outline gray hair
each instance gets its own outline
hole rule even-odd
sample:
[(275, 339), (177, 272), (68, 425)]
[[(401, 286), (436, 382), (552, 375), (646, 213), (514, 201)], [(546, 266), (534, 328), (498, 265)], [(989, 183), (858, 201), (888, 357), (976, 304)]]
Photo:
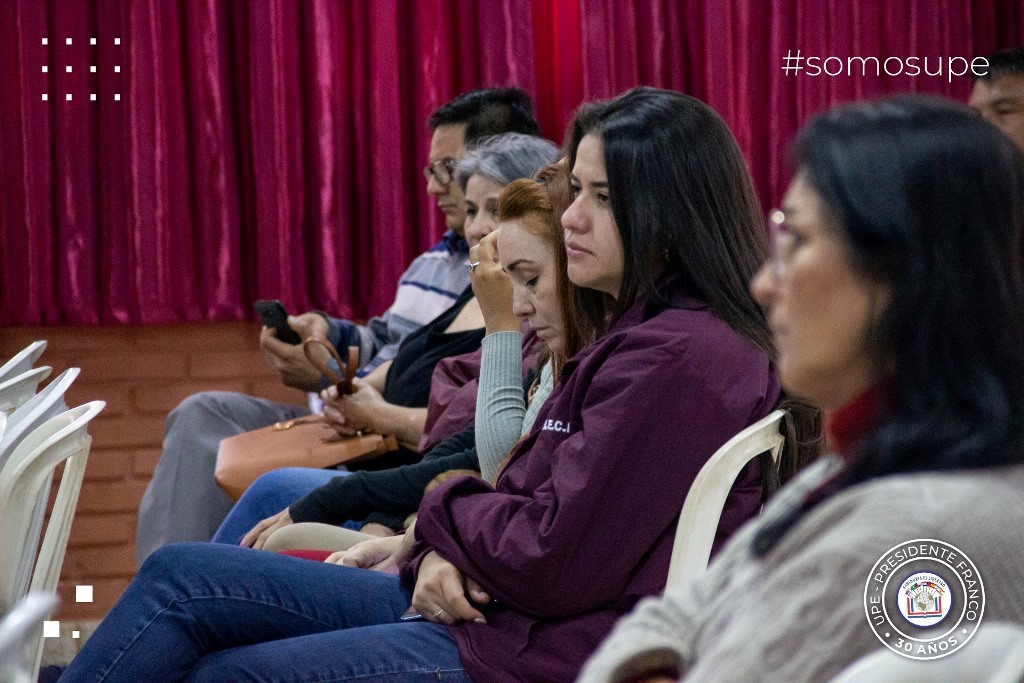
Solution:
[(555, 162), (559, 156), (559, 150), (553, 143), (540, 137), (516, 133), (508, 133), (500, 135), (488, 137), (481, 140), (460, 160), (455, 170), (455, 177), (464, 192), (469, 179), (473, 175), (479, 174), (494, 180), (502, 185), (506, 185), (519, 178), (530, 178), (540, 169)]

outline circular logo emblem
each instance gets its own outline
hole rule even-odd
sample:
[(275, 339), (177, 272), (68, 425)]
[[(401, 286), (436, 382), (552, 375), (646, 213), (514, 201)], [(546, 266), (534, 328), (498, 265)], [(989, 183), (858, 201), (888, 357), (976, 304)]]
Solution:
[(952, 653), (964, 645), (976, 632), (984, 612), (984, 591), (981, 576), (973, 562), (959, 549), (945, 542), (931, 539), (915, 539), (893, 547), (878, 560), (872, 569), (865, 586), (865, 611), (873, 632), (888, 648), (901, 655), (916, 659), (936, 659)]
[(953, 599), (948, 586), (940, 575), (923, 572), (911, 574), (900, 586), (899, 610), (908, 623), (923, 627), (938, 624), (949, 614)]

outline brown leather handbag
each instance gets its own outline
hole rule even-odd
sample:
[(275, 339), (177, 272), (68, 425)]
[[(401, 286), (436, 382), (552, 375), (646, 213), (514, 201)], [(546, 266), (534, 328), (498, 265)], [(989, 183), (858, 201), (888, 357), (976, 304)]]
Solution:
[[(324, 415), (311, 415), (286, 421), (224, 439), (220, 442), (215, 473), (217, 482), (233, 500), (237, 500), (253, 481), (266, 472), (283, 467), (301, 467), (324, 468), (366, 460), (397, 449), (398, 445), (395, 436), (363, 433), (350, 437), (341, 437), (325, 423)], [(303, 351), (314, 366), (337, 385), (340, 395), (352, 394), (352, 380), (358, 366), (358, 347), (350, 347), (348, 351), (348, 363), (342, 363), (334, 347), (327, 340), (313, 337), (303, 342)], [(324, 360), (325, 356), (320, 351), (325, 350), (337, 361), (339, 368), (344, 368), (344, 376), (338, 376)]]

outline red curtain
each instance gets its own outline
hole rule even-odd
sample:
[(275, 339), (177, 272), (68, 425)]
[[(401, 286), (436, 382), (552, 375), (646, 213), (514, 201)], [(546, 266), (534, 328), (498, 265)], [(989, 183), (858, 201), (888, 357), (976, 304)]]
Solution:
[(444, 228), (420, 176), (430, 137), (423, 121), (432, 109), (464, 89), (515, 83), (533, 94), (547, 136), (560, 141), (568, 115), (582, 100), (607, 97), (639, 83), (675, 88), (706, 100), (725, 117), (739, 138), (765, 204), (778, 200), (788, 176), (784, 148), (801, 121), (836, 102), (900, 91), (934, 92), (964, 100), (970, 88), (969, 77), (784, 75), (782, 67), (787, 50), (817, 57), (967, 57), (1024, 42), (1024, 11), (1017, 0), (860, 0), (797, 0), (771, 3), (742, 0), (215, 0), (5, 0), (0, 9), (0, 324), (147, 323), (243, 319), (255, 298), (280, 298), (295, 312), (315, 307), (358, 318), (386, 308), (407, 262), (437, 239)]

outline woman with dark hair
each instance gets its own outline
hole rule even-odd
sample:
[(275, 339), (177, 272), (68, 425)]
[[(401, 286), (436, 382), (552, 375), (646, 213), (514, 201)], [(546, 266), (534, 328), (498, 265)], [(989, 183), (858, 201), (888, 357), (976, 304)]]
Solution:
[[(793, 151), (797, 173), (780, 209), (771, 214), (776, 251), (751, 286), (769, 311), (785, 387), (824, 406), (830, 445), (835, 454), (810, 467), (775, 497), (758, 520), (740, 532), (696, 584), (647, 602), (620, 624), (588, 665), (581, 681), (700, 680), (828, 680), (851, 661), (883, 646), (923, 658), (947, 654), (970, 639), (980, 618), (1024, 623), (1024, 496), (1024, 188), (1024, 158), (1006, 137), (962, 106), (939, 99), (911, 97), (842, 106), (815, 119), (801, 132)], [(990, 591), (987, 603), (979, 595), (978, 580)]]
[[(530, 434), (518, 443), (493, 487), (478, 477), (457, 477), (426, 494), (415, 525), (404, 537), (376, 539), (356, 546), (340, 560), (346, 565), (400, 571), (401, 577), (353, 567), (309, 562), (217, 544), (185, 544), (162, 549), (151, 557), (68, 670), (68, 681), (97, 676), (112, 680), (232, 680), (260, 673), (268, 679), (396, 680), (447, 679), (569, 681), (619, 617), (664, 587), (678, 514), (694, 477), (719, 445), (775, 408), (780, 394), (765, 320), (744, 287), (765, 251), (757, 204), (737, 146), (723, 121), (703, 103), (678, 93), (638, 88), (612, 100), (585, 107), (573, 125), (569, 148), (576, 197), (564, 216), (569, 280), (599, 292), (587, 308), (603, 332), (565, 365)], [(743, 471), (728, 499), (719, 526), (719, 542), (759, 510), (762, 493), (756, 465)], [(697, 226), (678, 223), (656, 203), (683, 203)], [(633, 200), (644, 182), (655, 183), (655, 207)], [(411, 604), (423, 621), (399, 622)]]

